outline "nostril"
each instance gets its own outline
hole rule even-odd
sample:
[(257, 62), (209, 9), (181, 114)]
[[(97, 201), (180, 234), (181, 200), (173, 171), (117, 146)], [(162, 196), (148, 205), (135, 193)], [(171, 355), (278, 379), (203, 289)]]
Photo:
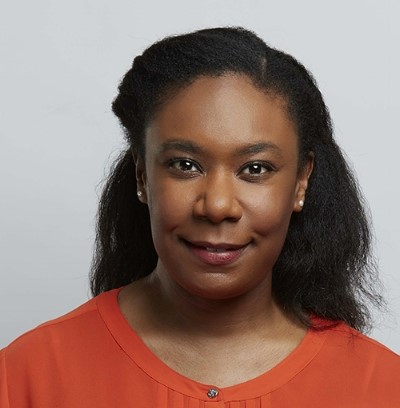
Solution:
[(237, 222), (242, 216), (242, 209), (240, 205), (236, 199), (232, 197), (220, 196), (211, 196), (209, 195), (198, 200), (195, 204), (193, 213), (195, 217), (199, 218), (206, 219), (213, 223), (219, 223), (225, 221)]

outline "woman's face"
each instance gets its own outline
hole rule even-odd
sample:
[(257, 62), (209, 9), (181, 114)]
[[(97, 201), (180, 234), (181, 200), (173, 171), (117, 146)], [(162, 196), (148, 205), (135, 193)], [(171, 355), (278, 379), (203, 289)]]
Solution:
[(191, 294), (212, 299), (223, 299), (235, 297), (259, 287), (270, 287), (272, 268), (282, 249), (292, 212), (302, 210), (299, 201), (304, 199), (307, 182), (312, 166), (311, 159), (303, 171), (298, 172), (298, 145), (295, 127), (289, 118), (282, 98), (267, 95), (255, 87), (246, 76), (232, 74), (219, 77), (202, 77), (181, 91), (163, 106), (147, 129), (145, 160), (137, 159), (138, 189), (144, 191), (141, 200), (149, 206), (154, 244), (159, 256), (156, 274), (168, 279)]

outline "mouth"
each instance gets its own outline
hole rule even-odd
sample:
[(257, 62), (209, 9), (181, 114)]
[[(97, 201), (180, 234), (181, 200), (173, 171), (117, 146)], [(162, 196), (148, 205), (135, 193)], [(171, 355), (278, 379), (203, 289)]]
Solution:
[(189, 250), (196, 258), (209, 265), (218, 265), (220, 266), (232, 264), (234, 262), (242, 255), (245, 250), (249, 245), (249, 243), (245, 244), (219, 243), (214, 243), (199, 241), (193, 241), (183, 240), (183, 241)]

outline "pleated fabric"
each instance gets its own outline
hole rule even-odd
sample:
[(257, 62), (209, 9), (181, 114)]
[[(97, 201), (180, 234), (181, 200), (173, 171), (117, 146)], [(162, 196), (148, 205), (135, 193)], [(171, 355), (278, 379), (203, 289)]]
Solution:
[(241, 401), (236, 401), (224, 402), (220, 397), (210, 401), (196, 399), (178, 392), (161, 384), (158, 385), (156, 407), (161, 408), (235, 408), (271, 408), (270, 399), (270, 395), (265, 395), (252, 399)]

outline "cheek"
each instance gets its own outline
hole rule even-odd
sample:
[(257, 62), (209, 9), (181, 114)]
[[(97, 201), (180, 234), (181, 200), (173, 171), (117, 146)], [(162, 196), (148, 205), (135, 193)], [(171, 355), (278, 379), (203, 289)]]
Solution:
[(286, 237), (292, 213), (292, 206), (291, 194), (284, 199), (266, 194), (263, 200), (254, 202), (248, 217), (248, 229), (251, 231), (254, 238), (255, 247), (258, 253), (257, 259), (258, 269), (271, 271), (282, 250)]
[(187, 189), (182, 189), (175, 185), (174, 188), (170, 188), (167, 183), (154, 183), (149, 190), (149, 197), (148, 204), (149, 208), (154, 240), (156, 241), (162, 232), (172, 231), (184, 221), (188, 219), (191, 215), (191, 210), (193, 203), (190, 202), (191, 192)]
[(245, 205), (247, 210), (248, 219), (255, 231), (262, 235), (268, 234), (274, 231), (278, 232), (287, 230), (293, 210), (294, 201), (295, 195), (294, 188), (282, 188), (282, 186), (277, 186), (277, 188), (271, 188), (265, 189), (262, 193), (250, 195), (251, 199), (247, 201)]

